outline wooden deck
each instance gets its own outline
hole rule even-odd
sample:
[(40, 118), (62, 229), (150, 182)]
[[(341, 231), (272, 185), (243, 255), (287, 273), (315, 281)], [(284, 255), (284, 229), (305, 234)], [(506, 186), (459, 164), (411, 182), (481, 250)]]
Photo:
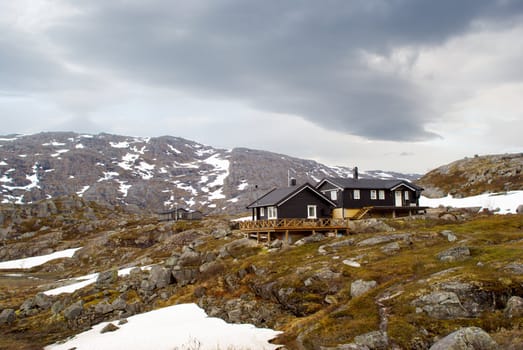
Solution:
[(288, 241), (289, 233), (304, 233), (327, 232), (333, 232), (337, 235), (340, 230), (344, 235), (349, 233), (349, 219), (340, 219), (324, 218), (322, 219), (285, 219), (263, 220), (250, 221), (240, 222), (239, 229), (251, 238), (255, 238), (259, 241), (263, 239), (269, 242), (271, 241), (271, 234), (279, 235), (287, 241)]

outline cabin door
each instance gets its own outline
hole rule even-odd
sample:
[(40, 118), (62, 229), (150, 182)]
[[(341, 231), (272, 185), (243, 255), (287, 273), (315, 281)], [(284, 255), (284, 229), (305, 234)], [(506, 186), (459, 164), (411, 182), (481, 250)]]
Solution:
[(402, 205), (403, 207), (402, 195), (402, 191), (395, 191), (395, 206), (401, 207)]

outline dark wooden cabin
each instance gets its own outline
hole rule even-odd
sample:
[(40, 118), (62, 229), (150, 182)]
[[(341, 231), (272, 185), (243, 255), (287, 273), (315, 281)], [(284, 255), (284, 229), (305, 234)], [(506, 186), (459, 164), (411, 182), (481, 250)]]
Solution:
[(356, 171), (353, 178), (326, 178), (319, 182), (315, 188), (336, 204), (337, 208), (334, 212), (334, 217), (351, 218), (360, 218), (367, 214), (371, 215), (374, 214), (379, 216), (390, 215), (394, 216), (415, 214), (426, 209), (419, 206), (419, 198), (423, 189), (420, 187), (406, 180), (400, 179), (360, 179)]
[(332, 210), (337, 204), (327, 198), (311, 185), (307, 183), (298, 187), (294, 186), (282, 188), (276, 188), (270, 191), (246, 207), (252, 210), (252, 220), (267, 220), (283, 218), (300, 218), (307, 219), (330, 218)]

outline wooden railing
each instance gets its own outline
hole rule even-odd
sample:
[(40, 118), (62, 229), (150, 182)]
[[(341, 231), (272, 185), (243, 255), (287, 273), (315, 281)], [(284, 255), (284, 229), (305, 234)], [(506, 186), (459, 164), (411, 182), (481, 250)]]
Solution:
[(321, 229), (344, 229), (348, 228), (349, 220), (345, 219), (321, 218), (323, 219), (299, 219), (284, 219), (262, 220), (240, 222), (240, 230), (249, 231), (280, 230), (297, 230), (304, 229), (302, 230)]

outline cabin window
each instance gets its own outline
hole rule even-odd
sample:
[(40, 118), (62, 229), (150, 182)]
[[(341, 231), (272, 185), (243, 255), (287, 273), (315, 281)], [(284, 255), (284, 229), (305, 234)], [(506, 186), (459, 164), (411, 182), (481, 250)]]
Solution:
[(317, 209), (316, 205), (308, 205), (307, 208), (307, 218), (310, 219), (316, 219), (317, 217)]
[(331, 191), (330, 192), (330, 199), (333, 200), (337, 200), (337, 191), (335, 190)]
[(273, 206), (267, 208), (268, 210), (268, 219), (276, 219), (277, 217), (277, 207)]
[(266, 208), (262, 207), (260, 209), (260, 217), (264, 217), (265, 215), (265, 209)]
[(405, 200), (409, 200), (409, 191), (405, 191), (404, 194), (404, 198)]
[(379, 190), (379, 200), (384, 200), (385, 198), (385, 191), (383, 190)]
[(377, 198), (377, 191), (375, 190), (371, 190), (370, 192), (370, 196), (371, 200), (376, 200)]
[(354, 191), (353, 189), (353, 197), (355, 200), (359, 200), (360, 198), (360, 191), (359, 189), (355, 189)]

